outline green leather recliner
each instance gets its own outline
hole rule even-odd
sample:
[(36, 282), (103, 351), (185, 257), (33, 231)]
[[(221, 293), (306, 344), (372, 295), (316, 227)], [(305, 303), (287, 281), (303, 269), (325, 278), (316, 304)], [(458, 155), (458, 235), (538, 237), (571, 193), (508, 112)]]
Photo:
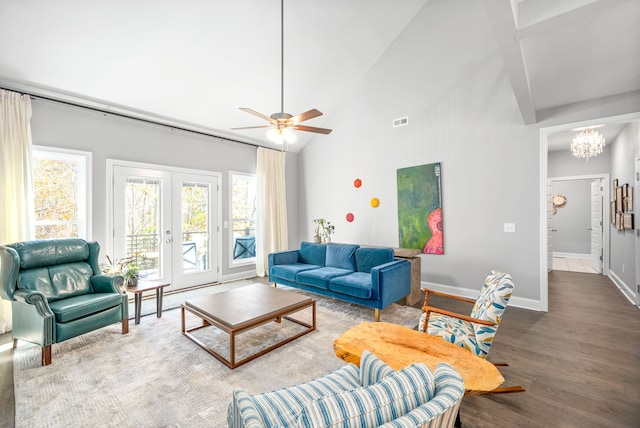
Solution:
[(51, 345), (112, 324), (122, 321), (122, 334), (128, 333), (128, 306), (126, 294), (121, 291), (123, 276), (101, 275), (98, 262), (99, 244), (78, 239), (53, 239), (47, 240), (28, 241), (0, 246), (0, 297), (12, 302), (13, 329), (12, 333), (14, 349), (19, 339), (42, 346), (42, 365), (51, 364)]

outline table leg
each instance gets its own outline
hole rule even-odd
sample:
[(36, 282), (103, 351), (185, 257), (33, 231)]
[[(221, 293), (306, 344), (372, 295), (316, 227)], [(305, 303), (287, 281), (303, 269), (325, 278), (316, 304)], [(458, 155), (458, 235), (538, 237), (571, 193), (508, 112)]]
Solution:
[(139, 324), (140, 323), (141, 305), (142, 297), (141, 293), (136, 293), (135, 296), (135, 324)]
[(163, 288), (160, 288), (156, 289), (157, 312), (157, 318), (161, 318), (162, 312), (162, 310)]

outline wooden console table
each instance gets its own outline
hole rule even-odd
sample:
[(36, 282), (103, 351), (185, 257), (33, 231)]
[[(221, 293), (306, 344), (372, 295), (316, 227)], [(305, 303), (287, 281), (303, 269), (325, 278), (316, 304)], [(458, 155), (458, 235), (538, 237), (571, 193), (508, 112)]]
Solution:
[(411, 306), (415, 305), (415, 304), (424, 300), (423, 294), (421, 290), (421, 256), (420, 258), (421, 251), (416, 249), (394, 248), (394, 257), (408, 260), (411, 264), (411, 293), (405, 297), (405, 304)]

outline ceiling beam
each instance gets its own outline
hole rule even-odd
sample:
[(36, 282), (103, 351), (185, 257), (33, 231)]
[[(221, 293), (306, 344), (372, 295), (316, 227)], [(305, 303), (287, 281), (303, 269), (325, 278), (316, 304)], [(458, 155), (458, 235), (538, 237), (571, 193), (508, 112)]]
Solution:
[(536, 122), (536, 112), (533, 100), (530, 84), (521, 46), (518, 37), (516, 24), (510, 2), (502, 0), (484, 0), (485, 9), (504, 62), (506, 71), (511, 83), (523, 120), (525, 124), (531, 124)]
[(553, 29), (565, 27), (573, 23), (582, 21), (587, 16), (598, 13), (604, 10), (609, 9), (619, 4), (626, 2), (630, 0), (596, 0), (592, 2), (572, 9), (548, 18), (520, 27), (517, 31), (518, 40), (531, 36), (553, 30)]

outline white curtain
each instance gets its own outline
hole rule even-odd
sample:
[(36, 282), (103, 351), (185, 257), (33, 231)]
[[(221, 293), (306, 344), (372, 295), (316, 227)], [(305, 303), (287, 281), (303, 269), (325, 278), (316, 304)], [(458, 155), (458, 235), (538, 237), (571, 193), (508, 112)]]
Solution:
[[(30, 120), (32, 114), (30, 96), (0, 89), (0, 245), (30, 239), (32, 203), (31, 134)], [(12, 330), (11, 303), (5, 300), (0, 300), (0, 333)]]
[(268, 266), (267, 258), (269, 253), (288, 249), (287, 213), (285, 167), (286, 153), (259, 147), (257, 153), (257, 217), (256, 240), (256, 272), (258, 276), (265, 277)]

